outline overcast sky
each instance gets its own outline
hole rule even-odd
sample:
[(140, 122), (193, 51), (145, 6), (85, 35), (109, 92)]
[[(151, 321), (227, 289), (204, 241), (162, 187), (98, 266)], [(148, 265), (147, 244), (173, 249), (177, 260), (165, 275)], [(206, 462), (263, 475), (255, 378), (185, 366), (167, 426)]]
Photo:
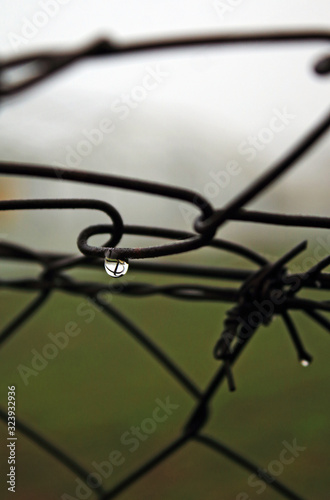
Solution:
[[(192, 188), (210, 196), (215, 206), (220, 207), (261, 172), (280, 157), (328, 110), (330, 78), (318, 78), (312, 73), (313, 64), (324, 54), (329, 54), (329, 44), (321, 43), (271, 47), (238, 47), (171, 51), (121, 59), (80, 63), (35, 88), (2, 103), (0, 118), (0, 136), (1, 158), (7, 160), (28, 161), (151, 179)], [(125, 43), (138, 39), (154, 39), (186, 34), (235, 32), (293, 27), (297, 29), (329, 29), (330, 9), (329, 0), (303, 1), (201, 0), (173, 1), (110, 1), (42, 0), (36, 1), (2, 0), (2, 13), (0, 21), (1, 57), (5, 58), (41, 49), (64, 49), (88, 43), (102, 36)], [(114, 203), (123, 214), (127, 223), (161, 223), (183, 228), (190, 227), (178, 207), (169, 202), (138, 196), (120, 192), (88, 188), (65, 183), (54, 183), (35, 181), (2, 183), (1, 197), (41, 197), (96, 196)], [(329, 155), (329, 137), (270, 192), (252, 206), (294, 212), (327, 213), (329, 175), (326, 160)], [(57, 234), (45, 234), (40, 228), (46, 228), (51, 216), (55, 229), (59, 218), (55, 215), (37, 218), (21, 214), (10, 218), (10, 235), (19, 242), (23, 221), (30, 226), (31, 243), (36, 237), (47, 246), (57, 241)], [(233, 160), (239, 164), (225, 187), (220, 185), (221, 174)], [(62, 234), (70, 235), (76, 219), (69, 217)], [(96, 223), (95, 215), (86, 214), (86, 223)], [(259, 135), (262, 141), (251, 144), (251, 138)], [(92, 144), (90, 150), (81, 145), (83, 140)]]

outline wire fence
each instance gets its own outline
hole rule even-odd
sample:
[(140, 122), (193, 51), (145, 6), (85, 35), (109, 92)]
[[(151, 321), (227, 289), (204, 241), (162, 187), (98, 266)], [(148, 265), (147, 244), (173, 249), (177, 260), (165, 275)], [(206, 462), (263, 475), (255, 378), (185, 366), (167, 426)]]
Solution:
[[(196, 192), (172, 186), (111, 175), (37, 165), (0, 162), (0, 175), (48, 179), (123, 189), (188, 202), (201, 212), (194, 222), (191, 232), (148, 226), (125, 225), (120, 214), (115, 207), (102, 201), (90, 199), (41, 199), (0, 201), (0, 210), (62, 210), (91, 209), (104, 212), (110, 218), (110, 224), (90, 226), (77, 235), (77, 243), (81, 255), (44, 252), (6, 241), (0, 242), (0, 258), (9, 261), (33, 262), (41, 265), (43, 270), (36, 278), (0, 279), (1, 288), (19, 290), (38, 294), (28, 305), (9, 321), (0, 334), (1, 347), (51, 299), (54, 290), (86, 297), (94, 302), (107, 317), (118, 324), (157, 361), (195, 401), (195, 406), (179, 436), (123, 480), (107, 491), (98, 483), (92, 487), (100, 500), (116, 498), (140, 478), (151, 471), (191, 441), (213, 450), (242, 467), (260, 476), (260, 467), (203, 431), (210, 414), (210, 406), (222, 383), (226, 381), (231, 392), (235, 390), (234, 366), (259, 327), (268, 325), (274, 316), (281, 317), (296, 350), (299, 362), (306, 367), (312, 360), (312, 356), (305, 348), (290, 312), (299, 310), (329, 332), (330, 324), (327, 314), (330, 310), (330, 301), (299, 297), (300, 290), (315, 289), (326, 292), (330, 289), (330, 275), (323, 271), (330, 263), (330, 255), (303, 273), (290, 273), (286, 265), (295, 257), (306, 249), (306, 240), (286, 252), (273, 263), (251, 248), (215, 237), (217, 230), (230, 220), (260, 224), (312, 228), (330, 228), (330, 218), (249, 211), (244, 207), (271, 186), (280, 177), (298, 164), (304, 155), (328, 130), (330, 123), (329, 111), (291, 149), (279, 163), (271, 167), (223, 208), (214, 208), (210, 201)], [(223, 330), (214, 348), (213, 356), (221, 363), (205, 389), (201, 390), (175, 361), (125, 315), (106, 300), (107, 293), (133, 297), (160, 295), (191, 301), (222, 302), (232, 304), (223, 320)], [(217, 46), (232, 44), (248, 44), (252, 45), (330, 42), (330, 32), (295, 32), (286, 32), (186, 38), (122, 46), (105, 40), (101, 40), (79, 51), (67, 53), (42, 53), (2, 62), (0, 68), (1, 81), (0, 94), (3, 99), (23, 91), (68, 66), (86, 58), (109, 58), (155, 50), (173, 50), (198, 46)], [(104, 259), (107, 273), (115, 277), (125, 274), (129, 265), (134, 270), (146, 273), (163, 273), (169, 276), (188, 276), (195, 279), (194, 284), (175, 284), (157, 285), (146, 282), (124, 282), (119, 288), (116, 281), (108, 284), (72, 278), (66, 271), (82, 267), (99, 268)], [(188, 252), (203, 247), (211, 247), (243, 257), (256, 265), (256, 270), (167, 263), (142, 260)], [(90, 485), (90, 473), (73, 457), (63, 451), (36, 430), (32, 429), (17, 417), (16, 428), (46, 452), (54, 457), (85, 482)], [(123, 248), (118, 246), (123, 235), (163, 238), (172, 242), (161, 245), (138, 248)], [(275, 477), (264, 477), (269, 486), (288, 499), (302, 500), (303, 496), (292, 491)], [(330, 56), (323, 56), (315, 66), (315, 72), (321, 79), (330, 74)], [(35, 72), (24, 81), (10, 78), (11, 71), (22, 68), (28, 64), (33, 65)], [(109, 240), (101, 247), (92, 246), (87, 242), (92, 235), (108, 234)], [(219, 280), (238, 282), (238, 287), (226, 288), (218, 285)], [(204, 277), (214, 278), (218, 283), (213, 286), (199, 282)], [(2, 420), (7, 423), (7, 412), (2, 407), (0, 414)]]

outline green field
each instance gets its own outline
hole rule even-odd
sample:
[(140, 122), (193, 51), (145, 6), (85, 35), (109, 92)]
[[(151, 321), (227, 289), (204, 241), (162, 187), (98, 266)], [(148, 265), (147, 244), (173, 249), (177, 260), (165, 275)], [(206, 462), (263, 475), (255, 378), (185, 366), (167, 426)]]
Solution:
[[(108, 462), (110, 453), (118, 451), (122, 459), (103, 483), (104, 488), (111, 488), (179, 435), (194, 405), (194, 400), (164, 368), (122, 328), (108, 317), (94, 308), (85, 298), (56, 292), (32, 319), (24, 324), (2, 347), (0, 353), (0, 383), (1, 407), (6, 408), (7, 385), (16, 385), (17, 417), (73, 457), (88, 470), (95, 472), (92, 463)], [(328, 334), (301, 313), (293, 314), (308, 350), (315, 359), (309, 368), (302, 368), (297, 360), (296, 353), (280, 319), (275, 319), (268, 328), (260, 328), (234, 369), (237, 391), (231, 394), (225, 383), (218, 392), (211, 405), (212, 413), (204, 431), (265, 468), (281, 456), (284, 441), (291, 444), (295, 440), (303, 449), (291, 464), (284, 465), (278, 479), (307, 499), (325, 500), (329, 498), (328, 457), (329, 429)], [(176, 361), (201, 389), (205, 387), (219, 365), (211, 353), (221, 331), (225, 312), (230, 306), (216, 303), (190, 302), (163, 297), (134, 298), (114, 296), (110, 304), (124, 312)], [(249, 472), (197, 442), (191, 442), (117, 497), (121, 499), (193, 500), (245, 500), (256, 499), (275, 500), (283, 498), (269, 487), (263, 492), (248, 484)], [(8, 492), (1, 498), (20, 500), (59, 500), (65, 493), (75, 498), (76, 476), (22, 434), (17, 433), (17, 490), (14, 497), (1, 483), (1, 491)], [(40, 353), (50, 341), (48, 334), (61, 332), (74, 321), (76, 336), (69, 339), (68, 343), (45, 367), (23, 379), (18, 370), (19, 365), (32, 368), (33, 349)], [(168, 399), (178, 407), (147, 436), (140, 440), (135, 450), (122, 442), (123, 435), (152, 415), (160, 400)], [(36, 295), (30, 293), (1, 291), (1, 322), (3, 326)], [(156, 283), (183, 283), (192, 281), (179, 277), (150, 276), (129, 272), (129, 278), (136, 282), (146, 280)], [(0, 428), (1, 445), (0, 458), (2, 482), (7, 471), (6, 426), (2, 421)], [(94, 280), (105, 279), (103, 271), (75, 271), (74, 275)]]

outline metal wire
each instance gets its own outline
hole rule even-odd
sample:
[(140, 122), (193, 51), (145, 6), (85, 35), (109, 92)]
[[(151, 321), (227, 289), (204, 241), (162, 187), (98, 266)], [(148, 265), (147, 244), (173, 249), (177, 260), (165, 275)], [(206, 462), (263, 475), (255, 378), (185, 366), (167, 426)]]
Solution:
[[(191, 441), (201, 444), (257, 475), (261, 468), (214, 438), (202, 433), (210, 414), (210, 405), (223, 381), (227, 380), (230, 391), (236, 389), (232, 368), (260, 326), (267, 326), (276, 315), (282, 318), (301, 363), (310, 363), (313, 357), (306, 350), (290, 314), (291, 310), (301, 310), (329, 332), (330, 322), (324, 314), (330, 312), (330, 301), (298, 297), (298, 292), (304, 289), (316, 289), (327, 292), (330, 288), (330, 275), (323, 271), (330, 263), (329, 256), (303, 274), (289, 274), (286, 265), (291, 259), (306, 249), (307, 242), (302, 242), (273, 263), (252, 249), (229, 241), (215, 238), (216, 231), (229, 220), (244, 221), (267, 225), (330, 228), (330, 218), (247, 211), (245, 205), (273, 185), (278, 178), (296, 165), (302, 157), (327, 131), (330, 125), (330, 115), (328, 111), (282, 159), (223, 208), (214, 208), (210, 201), (193, 191), (172, 186), (111, 175), (28, 164), (0, 162), (0, 175), (43, 178), (125, 189), (191, 203), (200, 211), (193, 224), (192, 232), (157, 227), (124, 225), (119, 212), (110, 204), (96, 200), (69, 199), (63, 200), (42, 199), (0, 201), (0, 211), (21, 210), (95, 209), (105, 212), (110, 218), (111, 224), (90, 226), (77, 235), (77, 243), (81, 256), (44, 252), (5, 241), (0, 242), (0, 259), (39, 263), (43, 270), (36, 278), (0, 279), (0, 288), (22, 290), (32, 293), (38, 291), (38, 295), (5, 326), (0, 334), (0, 344), (2, 348), (25, 322), (29, 321), (51, 297), (55, 290), (90, 298), (110, 320), (116, 322), (168, 372), (195, 401), (195, 406), (184, 427), (175, 439), (109, 491), (100, 486), (94, 489), (100, 500), (114, 499), (139, 479)], [(124, 313), (106, 301), (107, 293), (138, 298), (155, 295), (163, 295), (177, 300), (233, 303), (224, 320), (224, 329), (214, 348), (214, 356), (220, 360), (220, 366), (204, 390), (200, 390), (187, 373)], [(206, 46), (232, 44), (316, 43), (330, 41), (330, 32), (291, 32), (283, 32), (185, 38), (142, 43), (124, 46), (105, 40), (98, 41), (86, 48), (70, 53), (42, 53), (6, 61), (0, 65), (0, 96), (4, 98), (19, 93), (83, 58), (123, 56), (153, 50), (189, 49), (194, 46)], [(195, 283), (187, 285), (173, 282), (168, 285), (156, 285), (145, 282), (124, 283), (119, 289), (116, 285), (74, 279), (67, 271), (74, 268), (97, 267), (105, 257), (130, 262), (132, 269), (138, 272), (176, 276), (188, 276), (196, 279)], [(249, 260), (257, 266), (255, 271), (239, 269), (143, 261), (143, 259), (185, 253), (206, 246), (236, 254)], [(60, 449), (38, 431), (17, 418), (17, 430), (58, 460), (87, 484), (88, 472), (76, 459)], [(174, 241), (163, 245), (140, 248), (122, 248), (117, 246), (125, 234), (161, 238)], [(36, 75), (25, 81), (6, 83), (6, 73), (25, 64), (33, 64), (38, 70)], [(292, 491), (273, 477), (268, 485), (287, 499), (302, 500), (302, 496)], [(197, 282), (200, 277), (212, 279), (239, 282), (239, 287), (226, 288)], [(329, 56), (322, 56), (314, 67), (315, 72), (320, 78), (330, 73)], [(109, 240), (101, 247), (89, 246), (88, 239), (95, 234), (106, 234)], [(267, 314), (261, 314), (257, 306), (263, 300), (272, 304), (272, 310)], [(7, 413), (0, 408), (0, 418), (7, 422)], [(252, 323), (250, 318), (257, 315), (258, 319)]]

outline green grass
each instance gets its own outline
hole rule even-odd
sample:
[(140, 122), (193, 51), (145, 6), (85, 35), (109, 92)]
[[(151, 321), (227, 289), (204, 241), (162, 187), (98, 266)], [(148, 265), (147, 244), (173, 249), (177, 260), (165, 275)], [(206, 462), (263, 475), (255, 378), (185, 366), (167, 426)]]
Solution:
[[(5, 408), (7, 385), (16, 384), (18, 417), (69, 453), (88, 469), (93, 471), (92, 462), (106, 461), (113, 450), (121, 451), (124, 461), (103, 484), (110, 488), (177, 436), (192, 410), (194, 401), (162, 366), (118, 325), (94, 308), (82, 297), (54, 293), (49, 302), (4, 345), (0, 352), (0, 387), (1, 405)], [(315, 358), (310, 368), (302, 368), (297, 361), (295, 351), (279, 319), (266, 329), (261, 327), (234, 369), (237, 391), (230, 394), (225, 383), (213, 400), (211, 417), (204, 431), (265, 467), (280, 456), (284, 440), (290, 443), (296, 438), (298, 445), (307, 447), (292, 464), (286, 465), (279, 479), (307, 498), (322, 500), (328, 498), (329, 486), (327, 466), (329, 430), (328, 421), (329, 416), (327, 334), (300, 313), (295, 313), (295, 317), (307, 348)], [(140, 298), (122, 298), (114, 296), (112, 304), (125, 313), (177, 362), (201, 389), (205, 387), (219, 364), (212, 357), (213, 346), (221, 331), (225, 312), (231, 306), (212, 303), (178, 301), (162, 297)], [(247, 483), (250, 473), (196, 442), (191, 442), (120, 496), (122, 500), (136, 499), (197, 500), (242, 499), (239, 494), (245, 492), (245, 500), (260, 498), (276, 500), (282, 497), (269, 489), (260, 495)], [(75, 497), (76, 476), (18, 432), (17, 459), (17, 487), (16, 500), (59, 499), (65, 492)], [(17, 369), (20, 364), (31, 367), (32, 348), (40, 352), (50, 341), (47, 334), (62, 332), (68, 322), (75, 322), (80, 331), (54, 359), (25, 385)], [(151, 416), (157, 404), (154, 400), (167, 398), (180, 406), (133, 452), (121, 442), (121, 435)], [(4, 325), (33, 298), (31, 294), (2, 291), (0, 324)], [(1, 471), (7, 471), (6, 426), (2, 423), (0, 429), (1, 444), (0, 457)], [(190, 282), (182, 278), (153, 277), (153, 282)], [(100, 274), (87, 271), (79, 275), (98, 280)], [(144, 276), (131, 273), (130, 279), (143, 282)], [(78, 314), (82, 303), (90, 312), (84, 316)], [(3, 498), (13, 498), (8, 491)]]

